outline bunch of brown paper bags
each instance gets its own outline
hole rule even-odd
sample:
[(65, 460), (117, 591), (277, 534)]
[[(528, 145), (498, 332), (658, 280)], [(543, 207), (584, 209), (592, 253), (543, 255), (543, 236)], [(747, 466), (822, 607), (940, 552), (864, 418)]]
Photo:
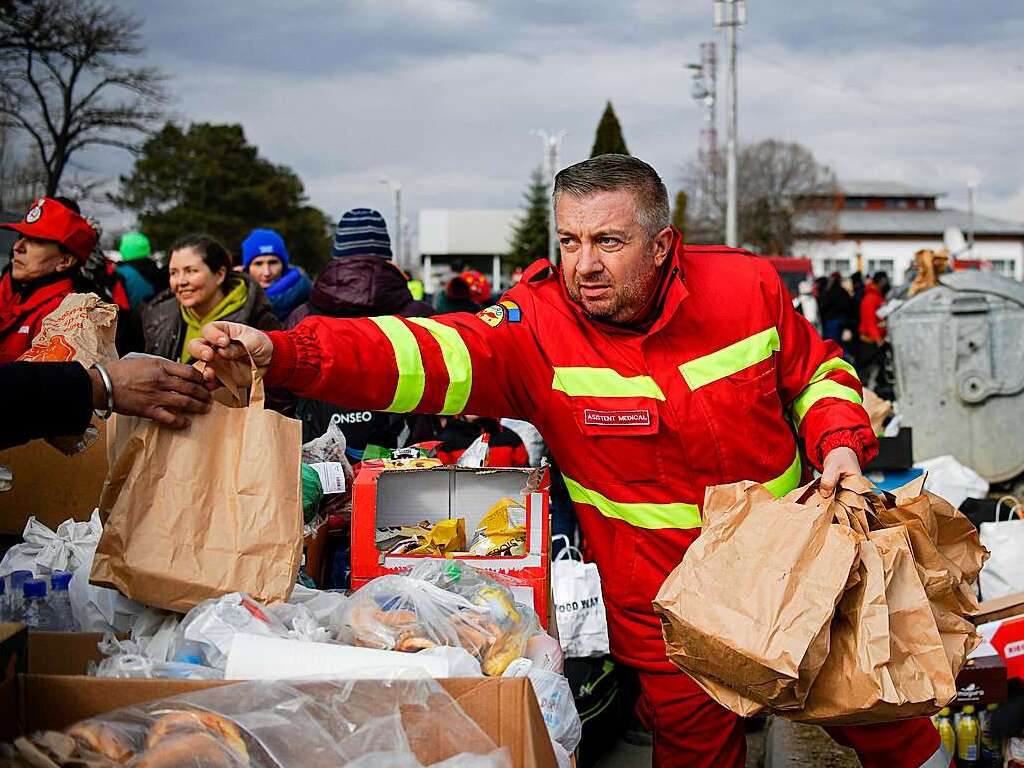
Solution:
[(704, 507), (704, 531), (663, 585), (653, 605), (661, 620), (669, 658), (723, 706), (745, 717), (768, 712), (796, 721), (823, 724), (863, 724), (934, 714), (956, 696), (955, 678), (967, 655), (980, 641), (965, 615), (978, 606), (971, 586), (987, 556), (970, 521), (941, 498), (923, 491), (923, 477), (891, 494), (874, 491), (864, 478), (847, 479), (831, 498), (823, 498), (812, 483), (778, 500), (757, 483), (745, 482), (708, 489)]

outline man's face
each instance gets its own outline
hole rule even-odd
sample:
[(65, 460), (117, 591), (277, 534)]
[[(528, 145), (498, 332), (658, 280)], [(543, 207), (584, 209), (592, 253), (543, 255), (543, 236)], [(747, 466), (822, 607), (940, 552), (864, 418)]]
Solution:
[(259, 284), (262, 288), (267, 289), (281, 277), (283, 270), (283, 261), (275, 255), (259, 256), (253, 260), (249, 267), (249, 273)]
[(624, 325), (638, 319), (657, 287), (661, 267), (668, 255), (672, 239), (672, 230), (666, 227), (649, 241), (644, 230), (635, 220), (635, 201), (633, 193), (628, 190), (602, 192), (583, 198), (562, 194), (555, 208), (563, 274), (570, 297), (592, 318)]
[(72, 255), (63, 252), (57, 242), (21, 236), (16, 242), (13, 249), (12, 270), (12, 278), (21, 282), (28, 282), (48, 276), (56, 272), (67, 270), (74, 265), (75, 259)]

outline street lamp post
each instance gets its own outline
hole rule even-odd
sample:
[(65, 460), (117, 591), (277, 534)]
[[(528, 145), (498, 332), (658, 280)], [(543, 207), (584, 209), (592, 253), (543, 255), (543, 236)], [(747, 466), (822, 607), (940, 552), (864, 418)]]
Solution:
[(380, 183), (389, 185), (393, 191), (394, 197), (394, 223), (393, 230), (395, 234), (394, 262), (403, 270), (407, 270), (407, 266), (404, 262), (403, 235), (402, 210), (402, 187), (400, 183), (391, 180), (387, 178), (381, 178)]
[[(563, 130), (555, 134), (549, 134), (546, 130), (536, 129), (530, 132), (540, 137), (543, 145), (543, 158), (542, 163), (545, 173), (549, 179), (553, 191), (554, 178), (558, 169), (560, 148), (562, 140), (568, 132)], [(550, 205), (549, 210), (549, 259), (553, 264), (557, 264), (559, 252), (558, 247), (557, 229), (554, 208)]]
[(736, 36), (738, 28), (746, 24), (746, 0), (715, 0), (715, 26), (726, 30), (728, 98), (727, 121), (727, 173), (726, 245), (733, 247), (738, 246), (737, 215), (737, 70), (736, 66), (737, 46)]

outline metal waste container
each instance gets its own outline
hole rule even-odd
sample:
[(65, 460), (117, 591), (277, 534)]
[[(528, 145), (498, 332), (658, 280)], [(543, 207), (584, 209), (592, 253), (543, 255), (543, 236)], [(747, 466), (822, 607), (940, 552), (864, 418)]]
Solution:
[(963, 271), (940, 276), (940, 285), (915, 296), (888, 317), (889, 335), (893, 350), (898, 408), (905, 425), (913, 428), (914, 458), (918, 460), (949, 454), (993, 483), (1008, 480), (1024, 471), (1024, 284), (989, 272)]

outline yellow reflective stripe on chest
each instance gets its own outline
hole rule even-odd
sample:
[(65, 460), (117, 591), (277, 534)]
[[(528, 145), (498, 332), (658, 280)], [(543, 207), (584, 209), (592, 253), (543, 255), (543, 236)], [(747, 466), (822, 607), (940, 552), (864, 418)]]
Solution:
[(419, 405), (425, 389), (425, 374), (420, 349), (414, 335), (401, 319), (391, 316), (368, 318), (378, 326), (391, 343), (395, 357), (398, 374), (398, 381), (393, 401), (384, 411), (402, 413), (411, 411)]
[[(563, 476), (570, 498), (577, 503), (593, 506), (604, 516), (621, 520), (638, 528), (651, 529), (689, 529), (702, 527), (702, 522), (698, 505), (684, 502), (663, 503), (643, 502), (617, 502), (594, 490), (589, 489), (567, 476)], [(798, 450), (792, 463), (780, 476), (764, 482), (764, 487), (774, 496), (778, 498), (798, 487), (802, 473), (802, 464)]]
[(665, 396), (652, 377), (642, 375), (627, 377), (623, 376), (611, 368), (577, 367), (554, 367), (552, 385), (553, 391), (560, 391), (572, 397), (645, 397), (665, 401)]
[(778, 330), (773, 326), (721, 349), (680, 365), (679, 370), (690, 389), (695, 390), (701, 387), (732, 375), (768, 358), (781, 348)]
[(830, 372), (841, 370), (847, 373), (854, 378), (859, 380), (856, 371), (851, 365), (841, 358), (833, 358), (826, 361), (816, 369), (808, 384), (794, 400), (791, 407), (795, 424), (799, 426), (807, 412), (820, 400), (831, 397), (845, 400), (858, 404), (862, 404), (863, 400), (856, 390), (831, 379), (826, 378)]
[(443, 406), (439, 413), (443, 415), (455, 415), (463, 412), (471, 394), (473, 379), (472, 360), (467, 346), (457, 330), (429, 318), (409, 318), (408, 322), (414, 323), (428, 330), (440, 346), (444, 362), (447, 369), (449, 381)]

